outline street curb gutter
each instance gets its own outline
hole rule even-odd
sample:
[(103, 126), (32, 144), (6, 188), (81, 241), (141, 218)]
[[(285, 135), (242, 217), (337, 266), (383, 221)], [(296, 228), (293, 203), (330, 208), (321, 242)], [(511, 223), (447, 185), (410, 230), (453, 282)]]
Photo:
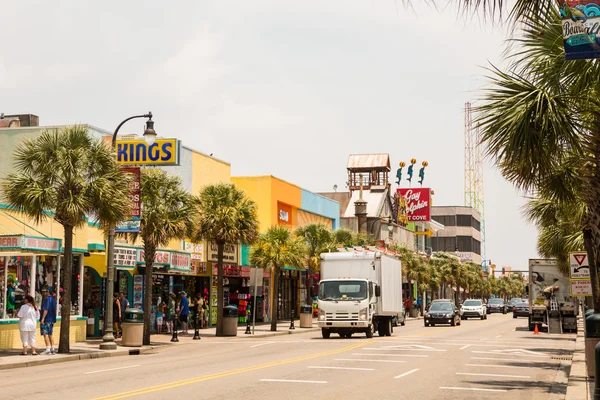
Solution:
[(132, 355), (141, 355), (157, 348), (157, 346), (146, 346), (148, 347), (134, 348), (126, 350), (122, 350), (76, 354), (56, 357), (50, 356), (41, 356), (34, 360), (22, 362), (5, 364), (0, 364), (0, 370), (4, 370), (30, 367), (68, 362), (81, 360), (94, 359)]
[(585, 341), (583, 323), (582, 318), (579, 318), (578, 325), (578, 332), (575, 345), (575, 350), (573, 354), (573, 359), (570, 372), (568, 379), (568, 383), (565, 400), (591, 400), (587, 374), (585, 355)]

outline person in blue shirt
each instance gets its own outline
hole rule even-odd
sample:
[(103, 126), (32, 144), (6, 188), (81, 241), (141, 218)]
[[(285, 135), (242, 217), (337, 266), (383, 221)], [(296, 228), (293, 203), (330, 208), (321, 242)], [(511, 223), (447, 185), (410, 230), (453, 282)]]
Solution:
[(190, 312), (189, 307), (189, 303), (186, 292), (182, 291), (180, 294), (181, 298), (180, 303), (179, 314), (179, 318), (182, 323), (182, 333), (184, 334), (188, 334), (188, 317)]
[(42, 290), (43, 299), (40, 314), (40, 329), (46, 345), (46, 350), (41, 354), (48, 355), (55, 355), (55, 349), (53, 343), (53, 327), (56, 321), (56, 316), (57, 306), (56, 301), (53, 296), (51, 287), (47, 287)]

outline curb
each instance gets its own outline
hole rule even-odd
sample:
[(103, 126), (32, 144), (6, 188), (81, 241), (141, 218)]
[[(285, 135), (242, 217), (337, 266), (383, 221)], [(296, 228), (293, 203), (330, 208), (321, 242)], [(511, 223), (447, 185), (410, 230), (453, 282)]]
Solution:
[(578, 331), (570, 371), (568, 378), (568, 383), (565, 400), (587, 400), (591, 399), (590, 395), (589, 380), (587, 376), (587, 372), (585, 354), (585, 339), (584, 334), (583, 319), (580, 317), (578, 321)]
[(56, 357), (49, 356), (39, 359), (15, 363), (4, 364), (0, 364), (0, 370), (14, 369), (62, 363), (81, 360), (94, 359), (132, 355), (142, 355), (161, 346), (146, 346), (148, 347), (134, 348), (126, 350), (117, 350), (102, 352), (94, 352), (79, 354), (74, 354)]

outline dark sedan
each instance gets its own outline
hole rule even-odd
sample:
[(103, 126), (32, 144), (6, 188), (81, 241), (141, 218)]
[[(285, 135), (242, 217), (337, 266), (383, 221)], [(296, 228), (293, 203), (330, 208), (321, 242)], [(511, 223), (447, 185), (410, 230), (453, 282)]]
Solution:
[(503, 313), (501, 314), (506, 314), (508, 309), (503, 299), (495, 298), (488, 300), (487, 309), (487, 313), (490, 314), (496, 312)]
[(441, 303), (435, 303), (430, 306), (430, 308), (426, 314), (424, 320), (424, 324), (426, 327), (430, 325), (434, 326), (437, 324), (450, 324), (451, 326), (460, 325), (461, 321), (459, 311), (452, 303), (448, 302)]
[(529, 303), (527, 302), (518, 302), (520, 303), (515, 303), (513, 307), (513, 318), (522, 317), (529, 317)]

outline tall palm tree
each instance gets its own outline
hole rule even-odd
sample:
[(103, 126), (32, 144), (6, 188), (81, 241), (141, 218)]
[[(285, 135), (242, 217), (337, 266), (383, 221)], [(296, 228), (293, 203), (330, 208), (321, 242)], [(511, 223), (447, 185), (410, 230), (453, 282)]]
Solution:
[(267, 231), (265, 235), (260, 236), (255, 244), (251, 247), (250, 260), (253, 265), (260, 265), (270, 269), (273, 282), (273, 290), (271, 298), (271, 331), (277, 331), (277, 301), (279, 293), (279, 277), (281, 270), (284, 266), (297, 267), (301, 267), (305, 265), (306, 260), (305, 256), (307, 251), (304, 238), (293, 235), (292, 231), (284, 226), (273, 226)]
[(193, 236), (197, 240), (203, 239), (207, 241), (216, 243), (218, 256), (218, 297), (217, 310), (218, 314), (216, 336), (223, 336), (223, 252), (226, 244), (238, 245), (238, 243), (249, 244), (253, 243), (258, 235), (258, 228), (257, 207), (255, 202), (245, 196), (244, 192), (240, 190), (233, 184), (217, 184), (207, 186), (202, 189), (197, 199), (197, 214)]
[(335, 247), (332, 232), (326, 225), (318, 223), (313, 223), (296, 229), (295, 235), (304, 238), (307, 248), (308, 253), (307, 254), (308, 258), (307, 262), (308, 270), (307, 304), (312, 304), (312, 296), (311, 292), (313, 285), (313, 274), (320, 272), (320, 254), (326, 252), (335, 251)]
[(7, 175), (3, 182), (3, 196), (8, 204), (32, 218), (37, 224), (51, 216), (64, 227), (64, 256), (63, 293), (61, 309), (61, 323), (59, 353), (70, 353), (69, 339), (73, 266), (72, 255), (74, 229), (82, 226), (88, 218), (97, 219), (104, 228), (117, 223), (124, 219), (129, 209), (128, 177), (120, 171), (109, 148), (89, 135), (86, 126), (70, 126), (56, 130), (45, 130), (35, 138), (21, 142), (14, 151), (15, 171)]
[[(590, 262), (590, 271), (595, 309), (600, 310), (600, 291), (597, 272), (600, 265), (600, 174), (595, 167), (600, 161), (600, 103), (598, 96), (600, 85), (600, 64), (594, 60), (565, 61), (561, 25), (557, 8), (553, 3), (543, 8), (527, 12), (519, 17), (524, 27), (521, 37), (513, 40), (514, 46), (510, 55), (511, 64), (507, 71), (491, 70), (490, 87), (484, 94), (484, 104), (478, 108), (478, 121), (483, 131), (483, 141), (487, 146), (488, 154), (494, 158), (504, 176), (519, 188), (535, 195), (552, 187), (552, 196), (567, 204), (580, 199), (585, 207), (580, 227)], [(574, 164), (576, 186), (570, 185), (571, 176), (557, 176), (556, 171), (574, 159), (583, 160)]]
[(143, 242), (145, 267), (144, 286), (144, 324), (143, 345), (150, 345), (151, 325), (152, 293), (152, 272), (157, 248), (168, 245), (171, 239), (183, 239), (189, 236), (192, 228), (192, 217), (194, 209), (191, 195), (182, 187), (181, 178), (170, 175), (162, 170), (143, 170), (140, 178), (141, 186), (140, 190), (141, 204), (140, 232), (128, 234), (134, 243), (138, 236)]

